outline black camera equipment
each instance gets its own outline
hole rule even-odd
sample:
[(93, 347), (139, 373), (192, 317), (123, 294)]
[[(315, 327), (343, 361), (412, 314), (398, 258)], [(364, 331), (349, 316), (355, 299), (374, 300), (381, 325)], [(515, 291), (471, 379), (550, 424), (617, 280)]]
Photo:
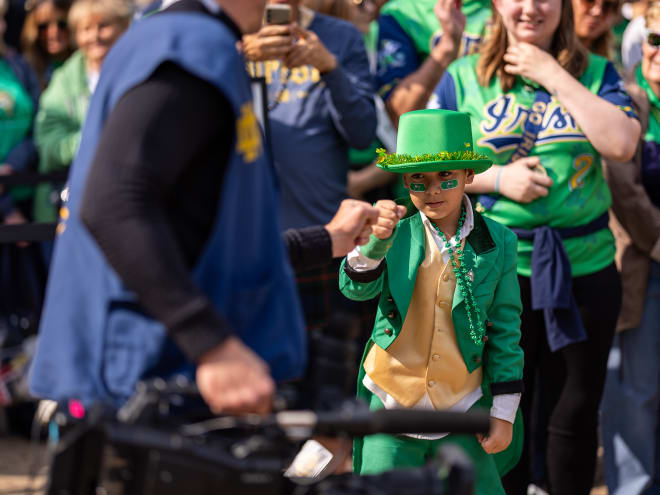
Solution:
[(327, 327), (308, 331), (308, 364), (306, 374), (303, 380), (296, 384), (298, 402), (292, 406), (305, 409), (310, 408), (316, 410), (329, 410), (336, 409), (340, 403), (349, 398), (355, 397), (355, 388), (361, 353), (364, 345), (360, 338), (360, 328), (355, 316), (342, 312), (338, 312), (330, 316)]
[(282, 475), (304, 440), (316, 435), (331, 436), (352, 436), (378, 433), (401, 434), (413, 430), (417, 433), (451, 432), (456, 433), (486, 433), (489, 428), (488, 414), (406, 410), (369, 411), (366, 406), (356, 401), (344, 402), (339, 410), (319, 412), (283, 410), (267, 417), (252, 416), (238, 417), (228, 416), (212, 417), (193, 387), (185, 383), (169, 383), (158, 380), (140, 384), (134, 397), (118, 412), (111, 414), (101, 408), (90, 408), (84, 420), (69, 427), (59, 443), (52, 463), (48, 495), (239, 495), (292, 494), (296, 495), (405, 494), (469, 495), (473, 488), (473, 471), (470, 463), (459, 449), (444, 449), (423, 468), (395, 471), (373, 476), (340, 475), (330, 477), (315, 485), (297, 485)]

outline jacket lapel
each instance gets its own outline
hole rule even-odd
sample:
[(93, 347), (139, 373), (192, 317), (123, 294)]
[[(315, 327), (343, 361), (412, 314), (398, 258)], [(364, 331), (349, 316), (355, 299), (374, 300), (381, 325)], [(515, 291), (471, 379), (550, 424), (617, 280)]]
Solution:
[(414, 214), (406, 218), (399, 223), (396, 241), (386, 256), (389, 288), (391, 294), (402, 317), (402, 322), (405, 318), (415, 285), (418, 267), (424, 259), (425, 255), (426, 240), (420, 215), (414, 209)]

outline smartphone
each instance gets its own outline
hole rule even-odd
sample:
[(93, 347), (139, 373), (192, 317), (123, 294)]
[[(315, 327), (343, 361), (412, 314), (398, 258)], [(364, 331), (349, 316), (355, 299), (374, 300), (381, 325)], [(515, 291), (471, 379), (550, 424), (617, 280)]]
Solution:
[(265, 24), (272, 25), (285, 25), (291, 23), (291, 9), (290, 5), (284, 4), (267, 4), (265, 10), (265, 17), (264, 15)]

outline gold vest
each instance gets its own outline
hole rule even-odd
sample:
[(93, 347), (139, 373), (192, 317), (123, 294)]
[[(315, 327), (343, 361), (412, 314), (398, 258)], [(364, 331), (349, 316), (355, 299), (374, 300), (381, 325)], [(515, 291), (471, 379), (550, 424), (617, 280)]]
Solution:
[(471, 392), (480, 387), (482, 380), (482, 367), (477, 368), (472, 374), (468, 372), (458, 345), (452, 319), (452, 305), (456, 281), (451, 263), (445, 263), (428, 227), (425, 226), (426, 240), (426, 255), (423, 263), (419, 266), (415, 285), (409, 308), (401, 331), (395, 341), (385, 350), (374, 343), (364, 362), (365, 372), (372, 381), (404, 407), (413, 407), (427, 392), (435, 409), (446, 409), (454, 405)]

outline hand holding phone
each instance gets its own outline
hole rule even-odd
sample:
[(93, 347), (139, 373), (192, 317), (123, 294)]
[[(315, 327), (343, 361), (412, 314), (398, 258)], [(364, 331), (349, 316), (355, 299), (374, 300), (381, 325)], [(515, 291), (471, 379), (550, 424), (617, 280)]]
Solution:
[(291, 6), (284, 4), (267, 4), (264, 15), (264, 25), (256, 34), (244, 36), (242, 42), (242, 49), (246, 58), (251, 61), (281, 60), (287, 57), (295, 42), (294, 26), (291, 24), (292, 16)]
[(248, 60), (253, 61), (282, 60), (287, 56), (294, 44), (294, 38), (293, 27), (291, 24), (291, 9), (289, 5), (274, 4), (270, 4), (266, 6), (264, 18), (264, 26), (255, 34), (244, 36), (242, 42), (242, 49), (245, 56)]

